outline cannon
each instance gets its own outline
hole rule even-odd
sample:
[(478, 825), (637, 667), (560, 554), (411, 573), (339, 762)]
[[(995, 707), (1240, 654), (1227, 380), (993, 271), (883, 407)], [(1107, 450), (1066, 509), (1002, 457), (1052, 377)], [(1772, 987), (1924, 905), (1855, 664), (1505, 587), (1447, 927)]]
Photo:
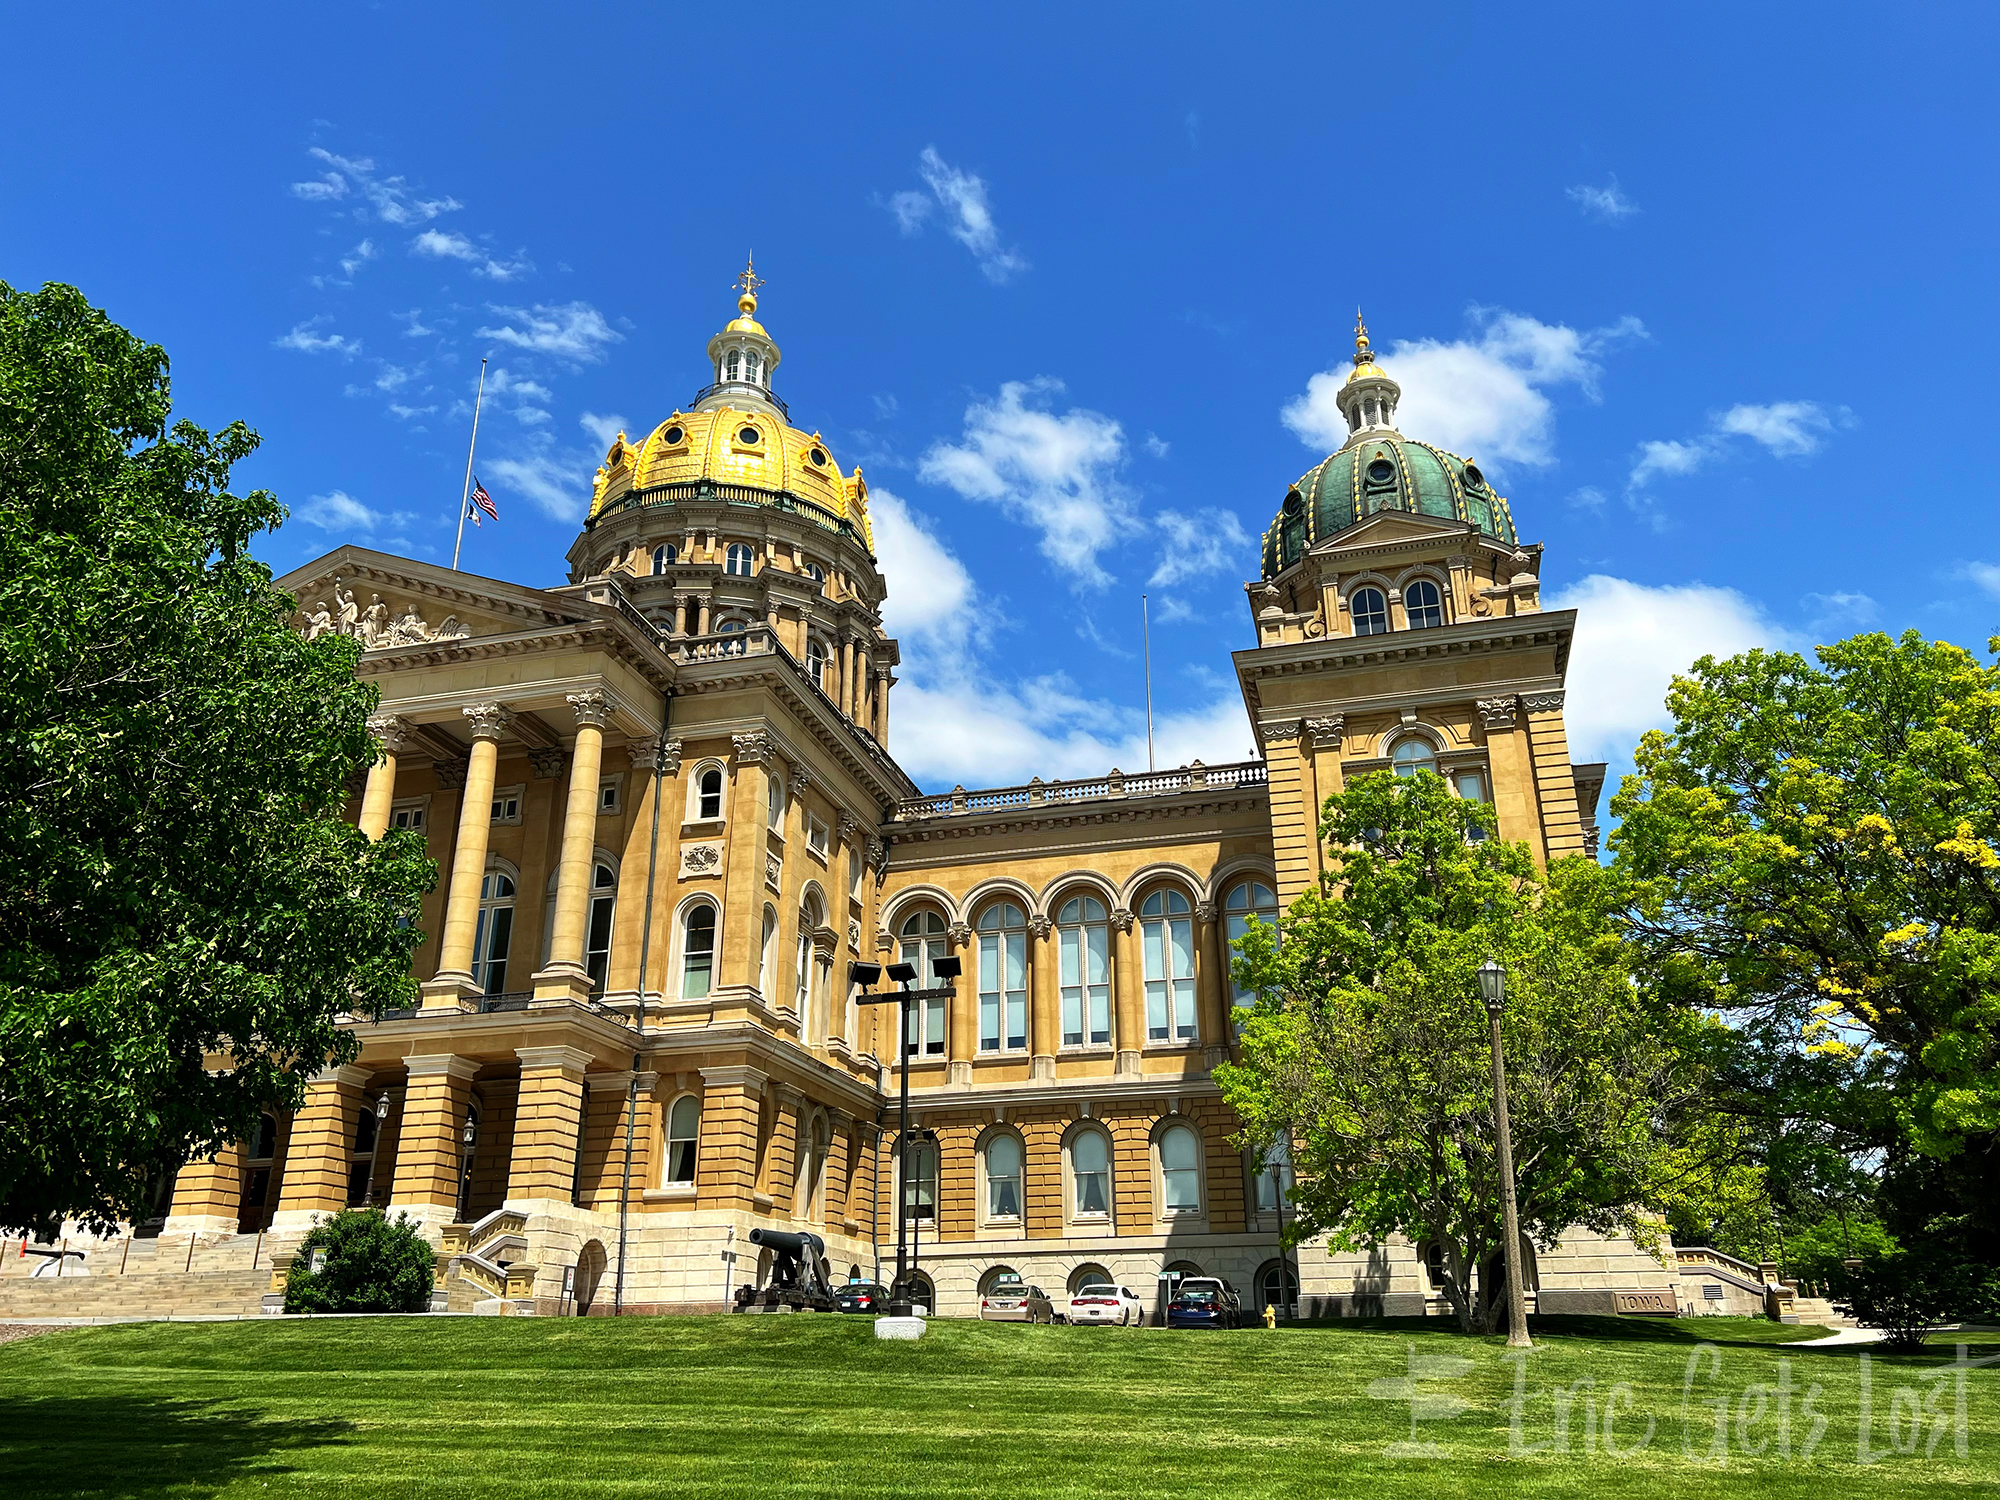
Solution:
[(750, 1243), (771, 1250), (773, 1258), (770, 1277), (762, 1289), (749, 1284), (738, 1288), (734, 1295), (737, 1311), (786, 1307), (795, 1310), (832, 1311), (833, 1293), (827, 1270), (823, 1240), (816, 1234), (757, 1228), (749, 1232)]

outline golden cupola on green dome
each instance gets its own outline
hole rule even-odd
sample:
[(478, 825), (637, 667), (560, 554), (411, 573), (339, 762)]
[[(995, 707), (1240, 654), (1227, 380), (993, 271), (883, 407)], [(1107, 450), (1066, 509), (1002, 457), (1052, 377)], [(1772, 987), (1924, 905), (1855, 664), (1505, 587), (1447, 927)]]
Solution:
[(1312, 547), (1384, 511), (1398, 511), (1466, 524), (1511, 547), (1519, 544), (1509, 506), (1475, 462), (1433, 445), (1404, 437), (1394, 426), (1401, 388), (1376, 362), (1365, 326), (1357, 312), (1354, 368), (1336, 399), (1350, 432), (1344, 445), (1291, 485), (1278, 514), (1263, 537), (1262, 577), (1271, 579), (1292, 565)]

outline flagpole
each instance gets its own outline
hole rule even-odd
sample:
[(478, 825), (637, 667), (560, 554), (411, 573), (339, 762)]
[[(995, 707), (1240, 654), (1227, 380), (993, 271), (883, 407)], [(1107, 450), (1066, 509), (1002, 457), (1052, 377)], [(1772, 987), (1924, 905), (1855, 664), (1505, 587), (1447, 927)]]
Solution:
[(463, 525), (470, 507), (470, 492), (480, 408), (483, 397), (483, 378), (488, 359), (483, 356), (479, 376), (465, 478), (458, 521), (452, 568), (458, 570), (463, 534)]
[(1142, 636), (1144, 651), (1144, 665), (1148, 750), (1148, 773), (1155, 771), (1153, 716), (1150, 669), (1150, 638), (1149, 605), (1147, 595), (1142, 592)]

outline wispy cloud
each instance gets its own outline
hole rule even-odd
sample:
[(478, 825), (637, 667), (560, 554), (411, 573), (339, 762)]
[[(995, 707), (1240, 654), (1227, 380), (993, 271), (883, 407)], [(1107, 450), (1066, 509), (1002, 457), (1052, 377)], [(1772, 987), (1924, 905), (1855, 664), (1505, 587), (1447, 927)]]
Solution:
[(1209, 508), (1190, 515), (1167, 509), (1150, 518), (1148, 526), (1159, 536), (1162, 544), (1160, 559), (1149, 581), (1152, 586), (1165, 587), (1214, 572), (1227, 572), (1255, 555), (1249, 538), (1235, 515), (1219, 508)]
[(467, 263), (476, 275), (503, 282), (514, 280), (534, 269), (533, 263), (520, 251), (511, 260), (495, 257), (458, 232), (426, 229), (413, 238), (411, 248), (413, 254), (438, 259), (452, 259)]
[(315, 331), (322, 325), (332, 320), (326, 316), (321, 316), (297, 324), (287, 333), (274, 340), (274, 347), (312, 354), (332, 352), (348, 359), (362, 352), (362, 343), (337, 333), (322, 333)]
[(595, 413), (586, 411), (578, 418), (583, 431), (601, 448), (608, 451), (611, 444), (621, 432), (629, 431), (626, 421), (621, 415)]
[(934, 214), (941, 214), (945, 230), (972, 253), (983, 274), (997, 285), (1030, 268), (1026, 259), (1015, 249), (1003, 245), (984, 179), (946, 163), (934, 146), (927, 146), (920, 155), (918, 168), (928, 193), (905, 189), (890, 196), (885, 203), (903, 236), (916, 236)]
[(1629, 489), (1642, 490), (1657, 478), (1686, 476), (1730, 457), (1734, 449), (1730, 438), (1746, 438), (1780, 459), (1804, 457), (1819, 451), (1838, 427), (1852, 426), (1853, 416), (1845, 407), (1830, 409), (1811, 401), (1783, 401), (1765, 405), (1739, 404), (1712, 418), (1706, 431), (1686, 439), (1648, 440), (1638, 445), (1628, 481)]
[(1642, 210), (1623, 193), (1614, 174), (1604, 186), (1581, 184), (1569, 187), (1565, 194), (1577, 204), (1584, 216), (1600, 223), (1617, 224), (1637, 214)]
[(2000, 599), (2000, 565), (1981, 562), (1967, 562), (1958, 571), (1958, 575), (1973, 583), (1991, 598)]
[(412, 191), (402, 176), (379, 176), (374, 162), (368, 158), (346, 158), (316, 146), (308, 153), (329, 169), (313, 180), (291, 184), (292, 195), (305, 200), (323, 202), (345, 200), (351, 193), (360, 198), (380, 221), (399, 226), (423, 223), (464, 206), (451, 196), (424, 197)]
[(975, 401), (966, 411), (963, 441), (936, 444), (923, 456), (917, 473), (927, 482), (945, 485), (965, 498), (991, 504), (1040, 532), (1042, 554), (1079, 584), (1101, 587), (1111, 580), (1098, 562), (1099, 554), (1137, 528), (1133, 497), (1117, 476), (1127, 457), (1122, 427), (1115, 419), (1080, 407), (1057, 413), (1051, 404), (1065, 389), (1059, 380), (1044, 378), (1029, 382), (1007, 382), (991, 401)]
[(1830, 593), (1808, 593), (1802, 597), (1801, 604), (1806, 613), (1808, 629), (1816, 634), (1826, 634), (1863, 629), (1879, 620), (1880, 611), (1877, 602), (1866, 593), (1843, 591)]
[[(1397, 420), (1400, 430), (1499, 468), (1510, 462), (1540, 467), (1555, 462), (1554, 404), (1548, 392), (1570, 386), (1589, 400), (1598, 400), (1603, 357), (1618, 344), (1647, 337), (1642, 323), (1630, 316), (1600, 328), (1581, 330), (1502, 310), (1471, 308), (1472, 335), (1455, 341), (1401, 340), (1389, 347), (1381, 361), (1402, 388)], [(1343, 366), (1310, 377), (1306, 392), (1283, 408), (1283, 422), (1310, 448), (1323, 452), (1340, 447), (1348, 432), (1335, 399), (1350, 372)]]
[(319, 529), (328, 531), (357, 532), (372, 534), (385, 529), (399, 529), (407, 526), (418, 518), (411, 512), (386, 512), (372, 508), (343, 491), (336, 489), (326, 494), (314, 496), (293, 511), (294, 518)]
[(602, 359), (609, 344), (622, 341), (623, 335), (611, 327), (602, 314), (587, 302), (577, 301), (558, 305), (537, 304), (530, 308), (494, 306), (489, 310), (504, 321), (497, 326), (478, 328), (478, 336), (575, 363), (594, 363)]

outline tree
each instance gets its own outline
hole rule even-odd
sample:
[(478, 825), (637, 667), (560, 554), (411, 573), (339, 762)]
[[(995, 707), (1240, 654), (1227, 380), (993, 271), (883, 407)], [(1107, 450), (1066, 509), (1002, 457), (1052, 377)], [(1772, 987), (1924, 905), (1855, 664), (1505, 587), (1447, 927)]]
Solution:
[[(1612, 809), (1622, 822), (1610, 843), (1629, 890), (1626, 929), (1659, 991), (1728, 1015), (1739, 1041), (1733, 1068), (1743, 1100), (1759, 1102), (1770, 1121), (1817, 1123), (1829, 1144), (1882, 1165), (1886, 1223), (1899, 1238), (1949, 1237), (1974, 1261), (2000, 1261), (2000, 669), (1912, 631), (1897, 640), (1876, 632), (1817, 649), (1818, 667), (1795, 654), (1754, 651), (1720, 662), (1704, 656), (1669, 692), (1673, 731), (1648, 733)], [(1914, 1175), (1924, 1191), (1897, 1189)]]
[(335, 635), (308, 642), (289, 624), (295, 606), (246, 547), (286, 514), (270, 493), (231, 494), (229, 469), (258, 443), (240, 423), (213, 435), (184, 420), (169, 430), (168, 361), (63, 285), (24, 295), (0, 283), (0, 1147), (0, 1224), (46, 1229), (71, 1214), (97, 1226), (149, 1215), (181, 1163), (250, 1134), (264, 1105), (296, 1109), (308, 1075), (356, 1049), (337, 1017), (412, 1002), (418, 900), (436, 876), (416, 837), (392, 835), (373, 845), (343, 819), (350, 781), (375, 755), (365, 724), (378, 694), (355, 679), (356, 645)]
[(379, 1209), (342, 1210), (312, 1227), (287, 1271), (284, 1293), (285, 1313), (420, 1313), (428, 1310), (435, 1279), (436, 1253), (423, 1237), (419, 1226), (404, 1213), (392, 1221)]
[(1255, 1145), (1289, 1132), (1297, 1174), (1293, 1242), (1324, 1232), (1337, 1249), (1373, 1249), (1394, 1233), (1439, 1249), (1444, 1293), (1465, 1331), (1489, 1331), (1505, 1306), (1488, 1019), (1474, 972), (1490, 956), (1509, 971), (1503, 1024), (1522, 1233), (1545, 1246), (1576, 1225), (1653, 1241), (1658, 1225), (1645, 1211), (1658, 1165), (1658, 1130), (1688, 1096), (1690, 1069), (1676, 1041), (1690, 1021), (1671, 1007), (1651, 1007), (1630, 980), (1623, 947), (1612, 934), (1596, 865), (1562, 861), (1542, 880), (1524, 846), (1494, 840), (1491, 809), (1457, 797), (1428, 771), (1407, 780), (1383, 772), (1358, 778), (1326, 802), (1319, 832), (1330, 862), (1321, 890), (1302, 893), (1281, 923), (1282, 942), (1263, 926), (1239, 939), (1238, 981), (1261, 995), (1245, 1017), (1242, 1066), (1217, 1068), (1216, 1077)]

